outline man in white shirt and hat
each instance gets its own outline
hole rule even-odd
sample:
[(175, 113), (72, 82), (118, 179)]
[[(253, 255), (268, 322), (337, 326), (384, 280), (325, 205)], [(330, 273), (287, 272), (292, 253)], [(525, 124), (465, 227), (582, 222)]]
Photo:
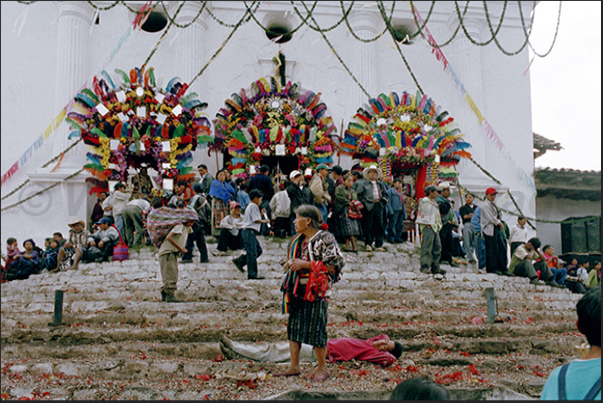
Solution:
[(421, 233), (421, 246), (420, 271), (425, 274), (446, 274), (445, 270), (440, 269), (439, 265), (440, 261), (442, 248), (440, 239), (439, 232), (442, 227), (442, 222), (438, 204), (436, 200), (439, 196), (437, 189), (434, 185), (430, 185), (425, 188), (426, 196), (420, 200), (417, 209), (417, 217), (416, 222), (419, 226)]
[(383, 178), (381, 169), (375, 165), (371, 165), (363, 170), (363, 179), (354, 183), (353, 188), (357, 195), (359, 200), (363, 205), (361, 223), (366, 251), (372, 251), (372, 245), (374, 239), (376, 251), (385, 251), (383, 246), (385, 231), (383, 220), (383, 213), (389, 201), (389, 195), (385, 184), (378, 180)]

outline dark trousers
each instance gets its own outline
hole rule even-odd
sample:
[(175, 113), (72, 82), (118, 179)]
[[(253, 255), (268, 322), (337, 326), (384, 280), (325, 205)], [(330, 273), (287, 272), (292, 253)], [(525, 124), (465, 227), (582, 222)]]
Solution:
[(404, 209), (399, 211), (395, 211), (393, 215), (389, 216), (389, 220), (387, 228), (387, 232), (388, 242), (392, 243), (397, 242), (402, 242), (402, 235), (404, 224)]
[(548, 267), (545, 262), (539, 261), (534, 263), (527, 258), (515, 266), (514, 274), (519, 277), (524, 277), (532, 279), (538, 278), (538, 274), (537, 271), (541, 271), (540, 272), (539, 280), (546, 281), (553, 280), (553, 275)]
[(254, 278), (258, 276), (257, 263), (257, 258), (262, 255), (263, 251), (257, 239), (256, 232), (250, 229), (242, 229), (241, 234), (244, 248), (246, 252), (237, 258), (235, 260), (243, 266), (247, 265), (248, 278)]
[(204, 229), (199, 220), (193, 224), (191, 234), (188, 236), (185, 248), (188, 250), (182, 257), (183, 260), (192, 260), (194, 246), (195, 242), (200, 254), (200, 262), (208, 262), (208, 254), (204, 234)]
[(475, 238), (476, 242), (476, 253), (478, 261), (478, 265), (479, 269), (484, 269), (486, 266), (486, 253), (485, 240), (483, 239), (481, 234), (476, 234)]
[(442, 247), (441, 257), (441, 261), (451, 263), (453, 254), (453, 243), (452, 230), (453, 232), (452, 224), (448, 223), (444, 223), (439, 233), (440, 238)]
[(229, 229), (222, 228), (220, 232), (220, 237), (219, 235), (217, 250), (222, 252), (226, 252), (229, 247), (232, 250), (236, 250), (241, 249), (241, 229), (236, 237), (234, 236)]
[(297, 234), (296, 233), (294, 225), (294, 222), (296, 218), (296, 216), (297, 215), (293, 214), (289, 216), (290, 223), (290, 227), (292, 236), (293, 235)]
[[(263, 200), (260, 205), (260, 210), (265, 209), (268, 217), (271, 217), (271, 209), (269, 205), (270, 200)], [(270, 229), (267, 224), (263, 223), (262, 222), (261, 227), (260, 234), (265, 236), (270, 234)]]
[(465, 253), (462, 246), (461, 245), (461, 239), (462, 238), (453, 236), (452, 238), (453, 240), (453, 257), (465, 257)]
[(490, 273), (498, 271), (503, 272), (507, 271), (507, 258), (506, 243), (503, 239), (499, 228), (495, 226), (493, 236), (484, 235), (486, 250), (486, 271)]
[[(118, 241), (116, 239), (115, 241), (103, 242), (103, 247), (101, 248), (96, 247), (82, 248), (82, 255), (81, 260), (84, 262), (91, 262), (101, 257), (103, 261), (107, 261), (109, 257), (113, 257), (113, 248), (117, 245)], [(91, 250), (91, 248), (97, 248), (97, 250)], [(100, 250), (100, 253), (97, 251)]]
[(384, 236), (385, 230), (383, 226), (383, 207), (381, 203), (375, 203), (372, 210), (367, 210), (365, 207), (362, 211), (363, 216), (361, 220), (361, 224), (363, 232), (365, 246), (372, 246), (373, 241), (374, 239), (376, 248), (383, 246)]
[(570, 289), (573, 293), (577, 293), (584, 294), (588, 291), (587, 290), (584, 284), (580, 282), (576, 281), (566, 281), (565, 284), (569, 290)]
[(274, 230), (273, 228), (274, 235), (279, 237), (284, 238), (291, 235), (289, 232), (290, 230), (290, 224), (289, 217), (276, 217), (274, 221)]

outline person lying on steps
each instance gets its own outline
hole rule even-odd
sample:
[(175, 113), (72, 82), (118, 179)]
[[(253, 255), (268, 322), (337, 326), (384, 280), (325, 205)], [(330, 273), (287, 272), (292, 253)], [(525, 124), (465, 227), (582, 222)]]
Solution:
[[(370, 362), (387, 367), (396, 362), (406, 348), (399, 342), (390, 340), (384, 333), (366, 340), (355, 338), (342, 338), (327, 340), (327, 363), (356, 360)], [(261, 362), (290, 362), (289, 342), (267, 343), (246, 343), (233, 341), (222, 334), (220, 342), (220, 349), (226, 357), (231, 359), (240, 358), (245, 358)], [(316, 362), (317, 358), (312, 347), (306, 344), (301, 344), (300, 362)]]

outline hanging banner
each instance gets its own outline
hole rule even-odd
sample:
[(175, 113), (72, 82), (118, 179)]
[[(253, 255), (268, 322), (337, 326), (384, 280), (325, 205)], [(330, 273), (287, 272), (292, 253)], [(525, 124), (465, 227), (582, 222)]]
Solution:
[(513, 165), (517, 171), (518, 177), (528, 183), (535, 193), (536, 189), (532, 179), (515, 161), (512, 156), (506, 148), (502, 140), (501, 140), (485, 118), (463, 85), (460, 79), (454, 71), (452, 67), (426, 26), (416, 7), (412, 7), (417, 19), (424, 28), (425, 37), (432, 46), (432, 52), (438, 61), (442, 63), (444, 70), (454, 82), (456, 88), (461, 90), (462, 94), (465, 96), (465, 100), (476, 116), (487, 138), (491, 140), (503, 157)]
[[(0, 185), (4, 185), (6, 181), (12, 177), (31, 157), (35, 151), (37, 151), (56, 129), (64, 119), (67, 112), (74, 104), (73, 97), (53, 120), (45, 130), (14, 164), (2, 175)], [(127, 30), (113, 47), (110, 54), (105, 60), (97, 71), (103, 70), (105, 66), (109, 64), (122, 47), (131, 34), (131, 33), (140, 21), (140, 18), (137, 17), (133, 24), (128, 26)], [(80, 88), (76, 93), (77, 94), (83, 89), (88, 87), (91, 79), (87, 79), (85, 83)], [(141, 9), (142, 13), (150, 2)]]

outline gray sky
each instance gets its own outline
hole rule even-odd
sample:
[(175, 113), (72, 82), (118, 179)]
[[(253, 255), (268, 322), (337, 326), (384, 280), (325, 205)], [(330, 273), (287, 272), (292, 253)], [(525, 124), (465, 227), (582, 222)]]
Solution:
[[(532, 99), (533, 131), (549, 139), (559, 142), (564, 149), (559, 151), (549, 151), (543, 156), (535, 160), (535, 167), (543, 167), (585, 170), (601, 170), (601, 2), (563, 1), (558, 37), (550, 54), (544, 58), (536, 57), (530, 68)], [(541, 1), (536, 8), (531, 42), (535, 50), (540, 54), (547, 52), (554, 37), (559, 5), (557, 1)]]

